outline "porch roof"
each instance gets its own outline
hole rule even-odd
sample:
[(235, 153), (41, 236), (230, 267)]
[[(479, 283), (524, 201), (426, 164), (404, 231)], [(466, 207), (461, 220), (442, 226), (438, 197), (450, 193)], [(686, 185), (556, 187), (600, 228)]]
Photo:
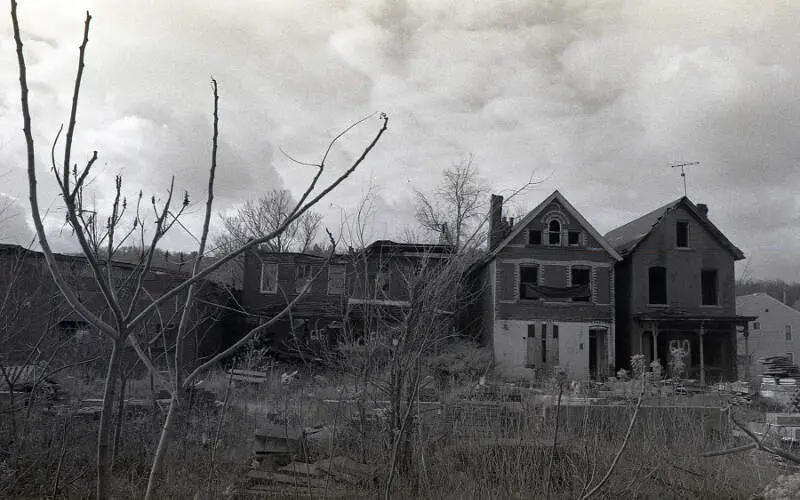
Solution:
[(729, 323), (740, 324), (756, 320), (759, 316), (729, 315), (695, 314), (689, 314), (661, 311), (648, 312), (633, 314), (632, 316), (635, 320), (642, 321), (673, 322), (697, 322), (699, 323), (706, 322)]

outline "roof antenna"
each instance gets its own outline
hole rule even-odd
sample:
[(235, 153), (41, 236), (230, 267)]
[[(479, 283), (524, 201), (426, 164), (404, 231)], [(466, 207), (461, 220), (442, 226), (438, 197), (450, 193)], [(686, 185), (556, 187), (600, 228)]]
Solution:
[(687, 193), (686, 176), (685, 172), (684, 167), (689, 166), (699, 165), (701, 163), (698, 161), (694, 162), (680, 163), (671, 165), (671, 168), (675, 168), (680, 167), (681, 169), (681, 175), (683, 183), (684, 191), (684, 197), (688, 197)]

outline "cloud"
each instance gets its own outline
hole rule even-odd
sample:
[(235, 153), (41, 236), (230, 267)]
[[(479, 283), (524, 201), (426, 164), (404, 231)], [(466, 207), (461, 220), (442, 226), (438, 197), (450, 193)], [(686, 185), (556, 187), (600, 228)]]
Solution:
[[(390, 130), (358, 172), (321, 207), (329, 227), (339, 227), (341, 214), (355, 209), (369, 182), (381, 187), (375, 237), (399, 237), (399, 230), (413, 223), (413, 190), (435, 185), (442, 170), (471, 153), (496, 192), (523, 184), (532, 174), (546, 180), (519, 203), (532, 207), (557, 187), (603, 232), (684, 194), (679, 171), (669, 166), (680, 161), (700, 161), (686, 170), (690, 198), (710, 205), (712, 219), (750, 256), (753, 276), (800, 279), (800, 270), (791, 260), (799, 252), (797, 166), (800, 150), (794, 137), (800, 115), (800, 59), (800, 6), (793, 2), (625, 0), (547, 2), (415, 0), (253, 2), (173, 1), (141, 5), (119, 0), (64, 2), (37, 0), (20, 6), (29, 65), (43, 200), (56, 198), (47, 173), (50, 143), (69, 110), (72, 77), (85, 8), (92, 10), (93, 19), (74, 159), (83, 162), (94, 148), (101, 154), (93, 186), (98, 205), (108, 204), (113, 177), (121, 172), (131, 192), (164, 193), (171, 177), (199, 204), (186, 222), (197, 231), (210, 151), (210, 75), (220, 80), (222, 132), (217, 207), (221, 212), (274, 187), (288, 187), (298, 196), (313, 172), (292, 162), (280, 150), (305, 161), (317, 161), (331, 138), (353, 122), (377, 110), (390, 114)], [(0, 159), (6, 193), (24, 199), (25, 185), (15, 60), (8, 19), (0, 23)], [(330, 158), (331, 175), (348, 166), (375, 131), (375, 120), (366, 123), (334, 148)], [(176, 233), (167, 243), (189, 248), (192, 238)]]

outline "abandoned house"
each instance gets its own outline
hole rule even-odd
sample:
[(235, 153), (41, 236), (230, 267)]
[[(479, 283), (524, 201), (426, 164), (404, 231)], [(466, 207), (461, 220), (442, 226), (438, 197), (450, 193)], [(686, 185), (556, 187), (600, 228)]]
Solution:
[(482, 332), (486, 341), (493, 347), (495, 362), (506, 365), (532, 368), (545, 377), (561, 369), (572, 378), (600, 378), (610, 375), (615, 362), (614, 265), (621, 257), (559, 191), (555, 191), (517, 223), (503, 216), (503, 196), (492, 195), (489, 220), (489, 252), (477, 267), (483, 282), (482, 315)]
[(346, 315), (346, 322), (349, 332), (356, 336), (365, 334), (369, 336), (391, 335), (391, 331), (399, 324), (408, 320), (407, 315), (412, 308), (418, 313), (426, 307), (434, 308), (432, 317), (452, 323), (455, 297), (455, 288), (443, 290), (439, 287), (447, 287), (450, 280), (442, 275), (455, 249), (449, 244), (401, 243), (387, 240), (377, 240), (360, 251), (351, 253), (348, 276), (349, 288)]
[(709, 219), (707, 205), (693, 203), (685, 196), (605, 234), (605, 238), (623, 258), (616, 267), (617, 358), (624, 367), (632, 354), (645, 354), (648, 363), (658, 359), (669, 374), (671, 351), (681, 348), (685, 354), (687, 375), (704, 383), (716, 380), (735, 380), (737, 373), (737, 327), (747, 329), (748, 318), (736, 315), (734, 262), (743, 258), (743, 254)]
[[(73, 310), (62, 296), (51, 276), (43, 253), (15, 245), (0, 245), (0, 356), (0, 362), (14, 364), (31, 359), (43, 362), (51, 357), (55, 362), (97, 358), (96, 369), (103, 370), (110, 347), (106, 339)], [(187, 370), (203, 357), (217, 353), (229, 344), (230, 318), (218, 306), (227, 304), (231, 295), (213, 282), (202, 280), (196, 294), (198, 305), (190, 319), (182, 359)], [(144, 320), (135, 331), (145, 351), (149, 352), (159, 366), (166, 365), (166, 357), (174, 358), (175, 336), (180, 318), (182, 299), (180, 295), (173, 300), (166, 301)], [(67, 283), (72, 286), (81, 301), (104, 320), (111, 321), (110, 311), (97, 285), (87, 260), (82, 256), (55, 254), (56, 260)], [(151, 269), (142, 282), (145, 293), (140, 294), (139, 303), (143, 306), (186, 279), (186, 275), (162, 269)], [(131, 263), (111, 261), (114, 291), (125, 305), (138, 275), (137, 266)], [(136, 355), (129, 343), (123, 356), (123, 363), (130, 366), (136, 363)], [(101, 270), (105, 273), (106, 262), (100, 262)]]
[[(738, 335), (738, 347), (741, 375), (747, 376), (761, 374), (765, 366), (758, 361), (764, 358), (774, 356), (783, 356), (796, 364), (800, 359), (800, 312), (781, 301), (765, 293), (754, 293), (736, 297), (736, 310), (738, 314), (749, 316), (753, 318), (748, 325), (748, 329), (741, 328)], [(746, 331), (749, 335), (745, 336)]]
[[(289, 312), (266, 331), (264, 337), (274, 351), (287, 357), (302, 357), (304, 352), (320, 354), (340, 340), (365, 341), (371, 336), (385, 334), (399, 322), (411, 306), (415, 290), (427, 275), (446, 261), (452, 250), (452, 246), (439, 244), (399, 243), (380, 239), (362, 249), (335, 256), (328, 263), (326, 257), (292, 252), (271, 252), (263, 250), (250, 250), (245, 257), (244, 287), (242, 295), (243, 305), (248, 314), (246, 323), (251, 328), (265, 322), (279, 313), (290, 303), (294, 302)], [(310, 288), (303, 297), (299, 296), (305, 284), (310, 282)]]
[[(336, 255), (329, 263), (325, 256), (293, 252), (274, 252), (252, 248), (245, 253), (243, 278), (242, 305), (247, 314), (244, 324), (246, 331), (269, 321), (291, 304), (290, 311), (267, 328), (261, 336), (276, 355), (291, 358), (301, 357), (308, 349), (317, 352), (328, 346), (340, 333), (347, 302), (347, 259)], [(308, 289), (304, 295), (299, 296), (308, 284)]]

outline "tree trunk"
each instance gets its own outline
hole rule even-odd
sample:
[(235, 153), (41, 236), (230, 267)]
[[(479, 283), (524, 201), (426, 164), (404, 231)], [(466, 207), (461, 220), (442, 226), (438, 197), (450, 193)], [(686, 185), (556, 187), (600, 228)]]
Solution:
[(163, 426), (159, 441), (153, 460), (152, 466), (150, 472), (145, 496), (145, 500), (151, 500), (153, 497), (153, 492), (156, 474), (161, 464), (166, 447), (166, 443), (168, 436), (168, 431), (170, 430), (178, 404), (179, 393), (172, 394), (169, 408)]
[(102, 409), (98, 433), (97, 454), (97, 472), (96, 495), (99, 500), (109, 498), (108, 490), (111, 468), (111, 458), (109, 442), (115, 388), (121, 366), (122, 340), (114, 340), (106, 377)]
[(120, 386), (117, 409), (117, 416), (115, 426), (114, 439), (114, 443), (111, 462), (112, 462), (112, 469), (118, 455), (122, 436), (122, 432), (124, 420), (125, 403), (125, 399), (127, 378), (123, 372), (120, 378)]

